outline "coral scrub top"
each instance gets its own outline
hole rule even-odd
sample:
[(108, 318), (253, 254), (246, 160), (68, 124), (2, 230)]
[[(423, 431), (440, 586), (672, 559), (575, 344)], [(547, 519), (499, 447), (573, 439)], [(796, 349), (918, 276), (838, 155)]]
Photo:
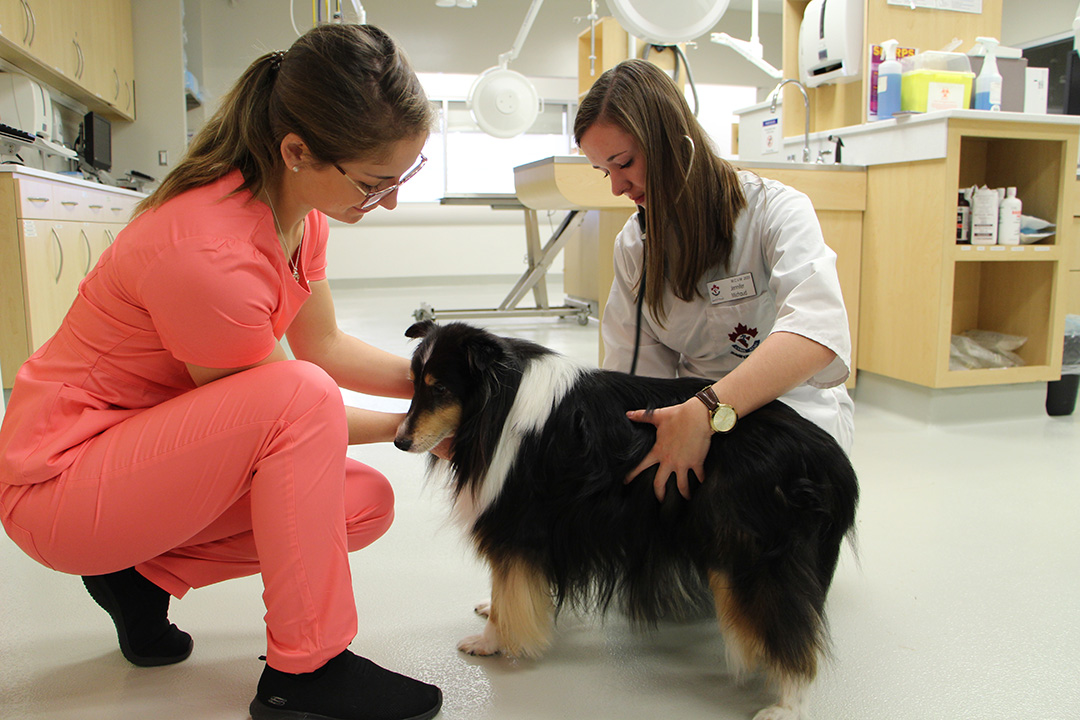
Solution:
[(269, 355), (310, 294), (309, 282), (326, 279), (327, 218), (314, 209), (306, 218), (303, 239), (297, 258), (300, 280), (295, 280), (278, 237), (270, 208), (244, 191), (232, 194), (243, 182), (238, 169), (216, 181), (184, 193), (135, 218), (118, 236), (80, 285), (78, 293), (59, 330), (19, 369), (0, 433), (0, 484), (25, 485), (55, 478), (73, 462), (84, 442), (141, 411), (196, 388), (184, 363), (219, 369), (255, 364)]

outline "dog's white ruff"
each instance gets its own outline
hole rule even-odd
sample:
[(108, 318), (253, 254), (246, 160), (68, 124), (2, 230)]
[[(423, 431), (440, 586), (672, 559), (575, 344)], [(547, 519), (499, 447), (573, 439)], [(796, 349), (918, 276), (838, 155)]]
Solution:
[(528, 433), (540, 431), (553, 410), (587, 368), (563, 355), (550, 354), (531, 361), (525, 370), (517, 393), (501, 433), (493, 459), (476, 493), (462, 492), (456, 500), (453, 511), (455, 519), (466, 527), (471, 527), (476, 520), (498, 497), (519, 450), (522, 440)]

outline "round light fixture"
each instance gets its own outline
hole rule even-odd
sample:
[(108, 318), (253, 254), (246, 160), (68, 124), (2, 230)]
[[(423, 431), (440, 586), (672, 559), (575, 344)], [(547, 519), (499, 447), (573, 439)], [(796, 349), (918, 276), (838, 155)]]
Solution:
[(504, 67), (492, 67), (480, 75), (471, 86), (468, 97), (468, 106), (477, 125), (486, 133), (498, 138), (511, 138), (526, 132), (535, 121), (539, 111), (539, 96), (534, 86), (524, 75)]
[(692, 40), (710, 31), (727, 11), (730, 0), (680, 0), (676, 3), (669, 0), (607, 0), (609, 8), (621, 26), (635, 36), (653, 45), (673, 45)]

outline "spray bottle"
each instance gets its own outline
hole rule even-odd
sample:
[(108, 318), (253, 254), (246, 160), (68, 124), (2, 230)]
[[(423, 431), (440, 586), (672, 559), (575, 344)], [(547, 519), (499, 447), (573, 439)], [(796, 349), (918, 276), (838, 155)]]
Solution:
[(982, 68), (975, 82), (975, 110), (1001, 111), (1002, 77), (998, 70), (996, 59), (996, 47), (1000, 44), (996, 38), (978, 37), (977, 42), (983, 46), (985, 53)]
[(897, 39), (890, 39), (881, 44), (885, 61), (878, 66), (877, 93), (877, 116), (879, 120), (891, 119), (893, 115), (901, 110), (901, 65), (896, 59), (896, 51), (898, 44)]

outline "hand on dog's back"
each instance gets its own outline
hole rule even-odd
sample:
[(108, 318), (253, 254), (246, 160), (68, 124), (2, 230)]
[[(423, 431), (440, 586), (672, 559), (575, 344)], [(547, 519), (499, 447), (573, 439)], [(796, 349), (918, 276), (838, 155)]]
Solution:
[(704, 461), (709, 450), (712, 433), (708, 425), (707, 408), (694, 398), (682, 404), (653, 410), (634, 410), (626, 413), (627, 418), (634, 422), (647, 423), (656, 427), (656, 442), (646, 456), (626, 477), (625, 482), (630, 483), (643, 471), (654, 465), (659, 465), (653, 484), (657, 499), (662, 502), (665, 497), (668, 478), (675, 474), (679, 493), (686, 499), (690, 498), (689, 476), (692, 472), (696, 479), (704, 478)]

